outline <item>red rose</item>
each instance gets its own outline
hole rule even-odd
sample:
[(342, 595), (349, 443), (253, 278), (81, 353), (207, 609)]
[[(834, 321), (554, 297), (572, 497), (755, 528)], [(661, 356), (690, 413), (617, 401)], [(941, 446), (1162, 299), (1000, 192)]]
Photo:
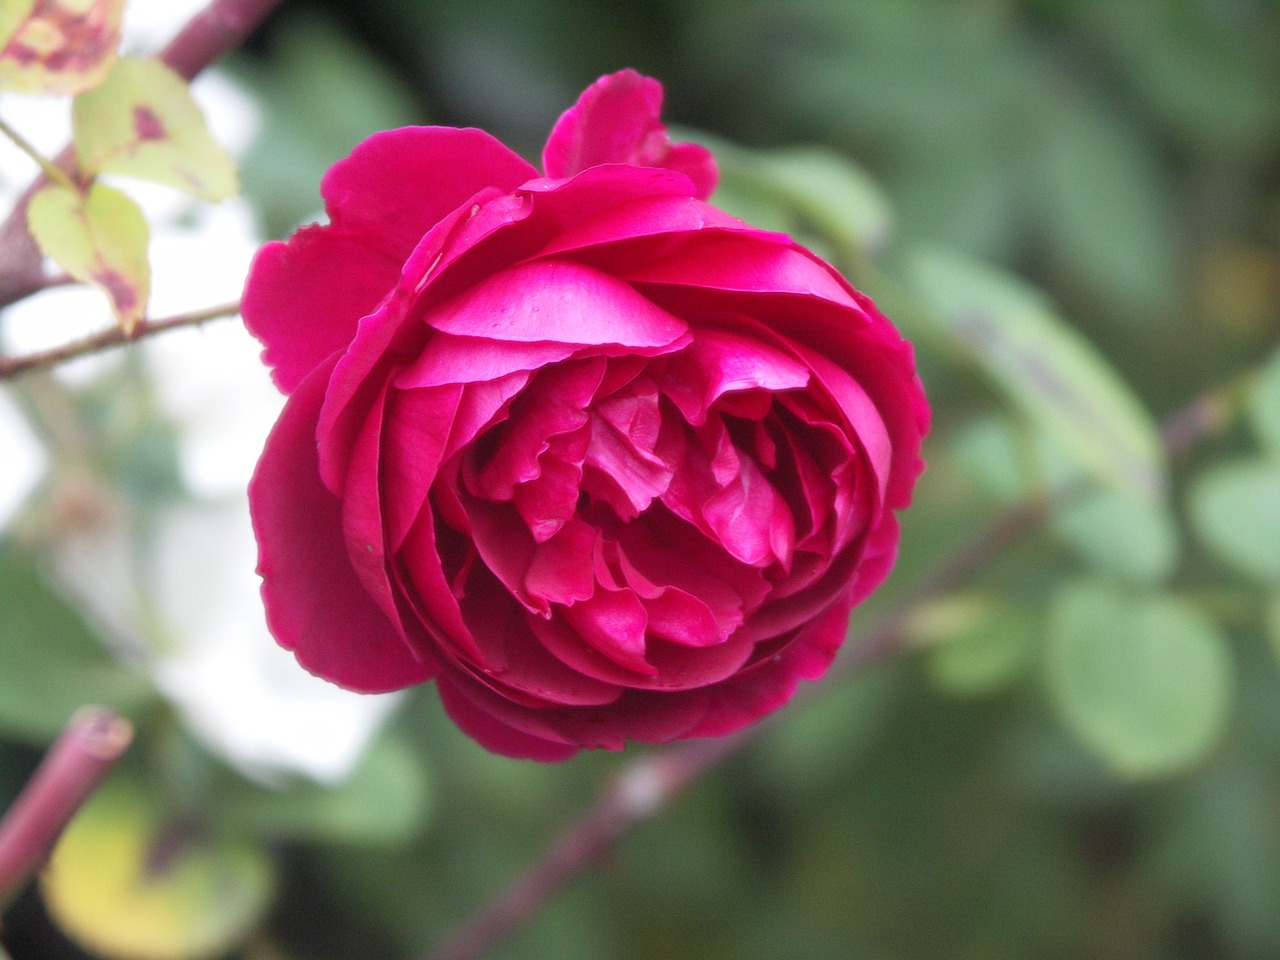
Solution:
[(288, 400), (249, 487), (268, 622), (275, 636), (308, 670), (355, 691), (385, 691), (435, 679), (447, 711), (466, 733), (498, 753), (553, 761), (585, 748), (726, 734), (785, 703), (799, 680), (819, 678), (844, 640), (849, 610), (886, 577), (896, 553), (898, 510), (909, 502), (929, 413), (908, 346), (871, 303), (821, 260), (783, 235), (757, 230), (705, 203), (717, 178), (711, 155), (698, 145), (672, 144), (658, 118), (663, 91), (656, 81), (627, 70), (601, 79), (556, 124), (544, 153), (545, 176), (490, 136), (475, 129), (403, 128), (373, 135), (329, 171), (321, 187), (330, 220), (262, 248), (251, 269), (242, 310)]

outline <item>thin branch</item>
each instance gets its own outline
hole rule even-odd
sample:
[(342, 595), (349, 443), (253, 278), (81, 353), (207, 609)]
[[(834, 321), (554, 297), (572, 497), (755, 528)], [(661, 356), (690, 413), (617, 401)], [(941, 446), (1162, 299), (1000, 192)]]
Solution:
[(641, 758), (629, 764), (611, 783), (594, 807), (580, 819), (570, 824), (527, 872), (517, 878), (475, 920), (429, 956), (428, 960), (471, 960), (482, 955), (492, 945), (533, 915), (555, 891), (610, 849), (613, 843), (633, 826), (663, 811), (682, 790), (744, 743), (747, 730), (723, 738), (693, 741), (671, 750)]
[[(660, 814), (685, 787), (757, 738), (775, 720), (771, 718), (721, 739), (689, 741), (629, 762), (582, 817), (570, 824), (540, 857), (437, 949), (423, 954), (419, 960), (477, 960), (485, 951), (529, 918), (570, 880), (587, 869), (631, 828)], [(951, 552), (932, 573), (899, 598), (879, 620), (845, 648), (820, 685), (806, 687), (794, 703), (818, 696), (838, 679), (901, 650), (909, 618), (925, 604), (961, 586), (991, 562), (1004, 555), (1023, 538), (1039, 528), (1053, 506), (1076, 491), (1070, 487), (1052, 496), (1038, 496), (1014, 505), (988, 522), (975, 536)], [(1223, 428), (1230, 419), (1224, 415), (1224, 390), (1212, 390), (1199, 397), (1164, 421), (1160, 439), (1171, 456), (1183, 456), (1199, 441)]]
[(159, 59), (189, 81), (213, 62), (242, 44), (259, 24), (280, 4), (281, 0), (214, 0), (197, 13), (159, 54)]
[(12, 142), (15, 146), (29, 157), (40, 169), (45, 177), (68, 190), (78, 192), (79, 188), (67, 173), (37, 150), (22, 134), (0, 118), (0, 132)]
[[(158, 56), (159, 60), (172, 68), (187, 80), (191, 80), (209, 65), (241, 44), (248, 36), (279, 4), (282, 0), (214, 0), (190, 19)], [(27, 229), (26, 210), (32, 196), (51, 180), (42, 172), (21, 195), (7, 219), (0, 226), (0, 307), (21, 300), (43, 287), (44, 280), (41, 268), (42, 257)], [(66, 174), (75, 176), (74, 151), (68, 145), (54, 158), (53, 163)]]
[(22, 374), (50, 367), (79, 357), (135, 342), (154, 335), (182, 327), (198, 325), (212, 320), (237, 315), (240, 303), (236, 302), (153, 320), (142, 320), (128, 333), (119, 325), (110, 327), (80, 339), (46, 350), (17, 357), (0, 357), (0, 380), (12, 379)]
[(85, 707), (77, 711), (0, 823), (0, 908), (7, 904), (45, 862), (66, 825), (124, 753), (132, 740), (133, 730), (128, 721), (102, 707)]

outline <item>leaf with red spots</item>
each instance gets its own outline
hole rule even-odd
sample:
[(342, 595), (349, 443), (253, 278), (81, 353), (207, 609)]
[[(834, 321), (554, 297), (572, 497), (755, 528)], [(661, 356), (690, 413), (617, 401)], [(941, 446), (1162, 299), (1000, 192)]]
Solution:
[(145, 316), (149, 294), (150, 270), (147, 258), (148, 228), (141, 211), (133, 200), (118, 191), (96, 182), (85, 194), (57, 185), (46, 187), (33, 197), (28, 208), (28, 225), (40, 249), (75, 279), (97, 285), (107, 293), (118, 321), (127, 333)]
[(3, 0), (0, 10), (0, 88), (27, 93), (74, 94), (93, 88), (105, 77), (115, 60), (120, 40), (124, 0)]
[(218, 201), (233, 195), (239, 190), (233, 162), (209, 134), (202, 113), (192, 98), (186, 81), (159, 61), (132, 57), (120, 57), (102, 85), (75, 98), (72, 114), (74, 146), (79, 167), (88, 175), (106, 172), (131, 176), (172, 186), (211, 201)]

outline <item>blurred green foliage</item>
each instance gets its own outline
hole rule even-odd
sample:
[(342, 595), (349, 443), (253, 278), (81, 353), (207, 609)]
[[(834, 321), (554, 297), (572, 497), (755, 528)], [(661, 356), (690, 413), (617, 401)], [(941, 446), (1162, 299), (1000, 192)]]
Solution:
[[(534, 159), (553, 120), (595, 76), (630, 65), (664, 80), (670, 120), (715, 146), (724, 171), (720, 203), (756, 223), (793, 232), (844, 268), (914, 338), (937, 420), (916, 505), (905, 515), (902, 560), (887, 589), (853, 618), (852, 640), (968, 537), (1026, 498), (1051, 498), (1047, 521), (963, 586), (913, 614), (903, 655), (826, 685), (769, 721), (760, 738), (558, 899), (492, 957), (930, 960), (1260, 960), (1280, 955), (1280, 274), (1280, 5), (1263, 0), (525, 0), (372, 0), (288, 5), (233, 67), (264, 105), (265, 132), (243, 164), (243, 182), (273, 236), (317, 215), (319, 175), (370, 131), (405, 122), (481, 125)], [(244, 960), (408, 957), (440, 939), (550, 842), (560, 823), (584, 808), (625, 758), (592, 754), (553, 768), (492, 758), (452, 729), (429, 690), (410, 699), (350, 783), (340, 788), (253, 786), (206, 757), (152, 698), (130, 708), (134, 678), (88, 642), (87, 628), (39, 582), (36, 561), (11, 545), (0, 559), (0, 725), (14, 750), (0, 753), (0, 802), (31, 769), (26, 744), (51, 734), (53, 710), (89, 683), (144, 719), (144, 742), (123, 775), (147, 782), (188, 813), (255, 839), (276, 854), (279, 901)], [(96, 468), (128, 487), (130, 470), (167, 478), (161, 435), (137, 425), (115, 446), (120, 462)], [(1208, 390), (1209, 436), (1172, 459), (1161, 449), (1156, 423)], [(67, 644), (44, 652), (63, 668), (39, 677), (26, 650), (57, 621)], [(49, 619), (18, 626), (19, 603)]]

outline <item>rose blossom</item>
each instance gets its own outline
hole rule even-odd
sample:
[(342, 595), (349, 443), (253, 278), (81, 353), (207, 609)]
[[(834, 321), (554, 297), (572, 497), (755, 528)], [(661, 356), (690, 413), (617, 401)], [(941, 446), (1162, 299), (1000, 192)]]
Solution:
[(321, 187), (329, 219), (261, 249), (251, 269), (242, 310), (288, 400), (250, 486), (264, 601), (272, 634), (310, 671), (355, 691), (386, 691), (435, 679), (446, 710), (463, 731), (494, 752), (546, 761), (587, 748), (726, 734), (784, 704), (800, 680), (820, 677), (842, 644), (850, 610), (885, 578), (898, 546), (896, 510), (908, 505), (929, 413), (908, 345), (866, 297), (789, 237), (753, 228), (705, 203), (716, 182), (715, 162), (699, 145), (672, 144), (658, 118), (663, 92), (656, 81), (625, 70), (597, 81), (557, 122), (543, 154), (545, 176), (490, 136), (475, 129), (411, 127), (374, 134), (328, 172)]

